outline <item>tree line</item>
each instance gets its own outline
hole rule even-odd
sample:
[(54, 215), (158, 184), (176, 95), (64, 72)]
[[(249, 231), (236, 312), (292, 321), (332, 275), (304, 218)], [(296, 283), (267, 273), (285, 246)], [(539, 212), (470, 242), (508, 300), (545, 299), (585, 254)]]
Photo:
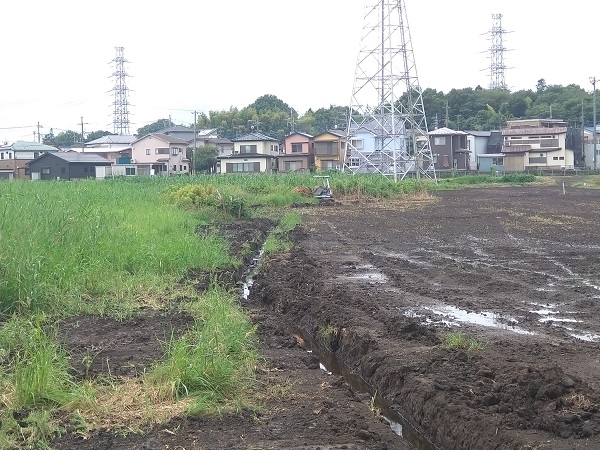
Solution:
[[(544, 79), (540, 79), (534, 88), (512, 92), (504, 89), (486, 89), (481, 87), (453, 89), (446, 93), (430, 88), (423, 90), (423, 98), (429, 129), (445, 126), (458, 130), (488, 130), (501, 129), (507, 120), (527, 118), (554, 118), (567, 121), (571, 126), (592, 125), (592, 94), (576, 84), (562, 85), (548, 85)], [(243, 108), (232, 107), (227, 110), (203, 112), (198, 115), (196, 125), (198, 129), (218, 128), (220, 137), (232, 139), (250, 132), (259, 132), (281, 140), (292, 131), (299, 131), (314, 135), (330, 129), (344, 129), (346, 125), (348, 106), (333, 106), (311, 109), (302, 114), (276, 96), (268, 94), (260, 97), (251, 104)], [(81, 142), (81, 134), (70, 130), (55, 135), (52, 131), (44, 137), (44, 143), (61, 147), (76, 145)], [(143, 136), (174, 125), (170, 119), (160, 119), (138, 129), (136, 135)], [(87, 142), (112, 133), (99, 130), (88, 134), (83, 139)]]

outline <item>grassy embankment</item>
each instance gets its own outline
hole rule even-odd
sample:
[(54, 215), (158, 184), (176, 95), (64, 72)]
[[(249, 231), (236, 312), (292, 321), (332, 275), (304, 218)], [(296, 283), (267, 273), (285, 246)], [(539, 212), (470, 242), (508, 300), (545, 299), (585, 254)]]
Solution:
[[(196, 232), (197, 226), (234, 218), (260, 215), (262, 210), (276, 208), (282, 221), (265, 243), (265, 251), (281, 251), (290, 247), (284, 236), (300, 222), (298, 214), (281, 214), (281, 206), (315, 200), (292, 190), (297, 186), (313, 187), (320, 183), (309, 174), (268, 176), (227, 176), (186, 178), (143, 178), (72, 182), (13, 182), (0, 184), (0, 448), (42, 447), (59, 431), (57, 417), (67, 417), (81, 433), (102, 425), (136, 429), (183, 412), (201, 413), (239, 407), (248, 404), (257, 357), (253, 328), (234, 295), (215, 286), (201, 296), (181, 280), (190, 268), (209, 270), (239, 264), (230, 255), (227, 243), (217, 233), (201, 237)], [(184, 308), (196, 319), (191, 331), (164, 344), (165, 359), (136, 380), (77, 380), (71, 375), (68, 355), (59, 344), (57, 318), (84, 313), (124, 318), (136, 314), (141, 306), (165, 309)], [(337, 196), (391, 198), (421, 191), (428, 185), (408, 180), (398, 184), (380, 177), (334, 175), (330, 181)], [(122, 407), (126, 397), (127, 411)]]

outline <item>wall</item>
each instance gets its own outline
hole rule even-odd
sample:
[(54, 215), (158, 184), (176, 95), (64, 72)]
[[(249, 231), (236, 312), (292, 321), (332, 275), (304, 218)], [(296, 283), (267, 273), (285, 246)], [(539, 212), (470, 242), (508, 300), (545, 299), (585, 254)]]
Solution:
[[(264, 172), (271, 173), (271, 158), (262, 158), (258, 157), (252, 158), (247, 158), (239, 157), (241, 158), (222, 159), (220, 165), (221, 173), (227, 173), (227, 164), (231, 164), (246, 163), (250, 164), (259, 163), (260, 172)], [(234, 173), (239, 173), (238, 171)]]

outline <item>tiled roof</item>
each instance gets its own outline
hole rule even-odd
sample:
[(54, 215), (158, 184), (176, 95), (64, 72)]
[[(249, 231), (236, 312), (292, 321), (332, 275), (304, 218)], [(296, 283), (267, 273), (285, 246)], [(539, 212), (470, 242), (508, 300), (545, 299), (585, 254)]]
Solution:
[(167, 135), (160, 133), (154, 133), (145, 136), (143, 137), (134, 142), (139, 142), (139, 141), (148, 137), (149, 136), (162, 140), (164, 142), (171, 144), (179, 144), (188, 146), (187, 145), (187, 141), (181, 139), (173, 136)]
[(232, 140), (235, 142), (240, 142), (261, 141), (273, 141), (278, 142), (278, 140), (272, 137), (263, 134), (261, 133), (256, 132), (252, 133), (249, 133), (238, 137)]
[[(90, 153), (83, 153), (72, 151), (67, 152), (61, 152), (53, 153), (53, 155), (68, 162), (75, 163), (91, 163), (108, 164), (112, 164), (110, 161), (103, 157), (96, 154)], [(41, 158), (47, 155), (42, 155)]]
[(507, 153), (520, 153), (527, 152), (531, 150), (531, 145), (519, 145), (517, 146), (505, 146), (502, 148), (502, 152)]
[(53, 146), (35, 142), (17, 141), (8, 147), (14, 151), (34, 151), (53, 152), (57, 152), (60, 150)]
[(89, 146), (105, 144), (130, 144), (136, 140), (136, 137), (132, 135), (107, 135), (85, 143), (85, 146)]
[(466, 133), (473, 136), (478, 137), (490, 137), (492, 132), (490, 131), (484, 131), (470, 130), (466, 130)]
[(307, 133), (301, 132), (293, 132), (285, 137), (286, 139), (292, 136), (296, 135), (300, 135), (308, 138), (312, 138), (313, 136)]
[(158, 131), (159, 134), (171, 133), (176, 132), (193, 132), (193, 129), (185, 126), (179, 125), (173, 125), (175, 126), (168, 127)]

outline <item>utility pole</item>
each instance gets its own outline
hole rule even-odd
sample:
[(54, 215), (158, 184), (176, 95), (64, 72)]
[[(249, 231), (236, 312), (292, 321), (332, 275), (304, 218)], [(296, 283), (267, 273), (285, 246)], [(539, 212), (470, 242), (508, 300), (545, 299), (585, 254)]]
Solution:
[(37, 125), (37, 133), (38, 143), (40, 143), (40, 128), (43, 128), (42, 124), (41, 126), (38, 120)]
[(196, 129), (197, 125), (197, 111), (193, 111), (194, 117), (194, 123), (193, 130), (194, 136), (193, 141), (192, 162), (192, 174), (196, 175), (196, 169), (195, 165), (196, 161), (196, 155), (197, 137), (197, 133)]
[(84, 149), (84, 125), (86, 124), (88, 124), (83, 122), (83, 116), (81, 116), (81, 121), (78, 125), (82, 126), (81, 127), (81, 148), (82, 154), (85, 150)]
[(445, 112), (445, 127), (448, 127), (449, 121), (449, 103), (447, 99), (446, 103)]
[(593, 170), (597, 169), (597, 129), (596, 106), (596, 78), (591, 76), (590, 81), (593, 86)]
[(581, 163), (585, 165), (585, 123), (584, 106), (584, 102), (582, 98), (581, 111), (581, 125), (582, 131), (581, 129), (582, 147), (582, 159)]

